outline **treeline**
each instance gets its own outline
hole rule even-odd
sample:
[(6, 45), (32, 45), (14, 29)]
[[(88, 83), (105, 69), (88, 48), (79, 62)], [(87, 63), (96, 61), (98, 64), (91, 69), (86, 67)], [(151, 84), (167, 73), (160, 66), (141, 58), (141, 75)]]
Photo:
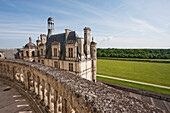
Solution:
[(118, 49), (112, 48), (104, 49), (98, 48), (97, 51), (97, 57), (108, 57), (123, 58), (136, 58), (151, 59), (170, 59), (170, 49)]

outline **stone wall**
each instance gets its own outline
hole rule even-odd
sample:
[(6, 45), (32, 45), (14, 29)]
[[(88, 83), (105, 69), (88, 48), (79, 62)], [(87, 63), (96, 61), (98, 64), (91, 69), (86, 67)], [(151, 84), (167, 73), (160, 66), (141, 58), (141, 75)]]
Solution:
[(135, 98), (126, 95), (113, 88), (107, 86), (99, 83), (95, 83), (66, 72), (61, 70), (44, 65), (36, 63), (22, 61), (16, 60), (0, 60), (0, 74), (3, 78), (20, 84), (25, 87), (25, 90), (33, 92), (39, 99), (41, 104), (45, 107), (48, 112), (61, 113), (104, 113), (127, 112), (156, 113), (162, 113), (162, 110), (159, 109)]

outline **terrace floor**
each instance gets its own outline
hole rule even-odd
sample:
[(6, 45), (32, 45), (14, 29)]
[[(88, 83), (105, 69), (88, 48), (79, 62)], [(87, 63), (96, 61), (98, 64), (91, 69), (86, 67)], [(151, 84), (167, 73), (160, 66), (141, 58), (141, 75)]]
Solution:
[(27, 99), (17, 91), (17, 90), (6, 85), (1, 82), (0, 83), (0, 113), (35, 113), (35, 112), (31, 106), (30, 105)]

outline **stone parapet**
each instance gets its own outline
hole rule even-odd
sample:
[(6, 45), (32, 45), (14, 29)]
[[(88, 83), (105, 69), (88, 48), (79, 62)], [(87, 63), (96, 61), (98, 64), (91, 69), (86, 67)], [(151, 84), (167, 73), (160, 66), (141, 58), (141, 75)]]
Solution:
[(63, 112), (64, 113), (68, 112), (69, 113), (113, 113), (131, 112), (138, 113), (136, 112), (147, 113), (162, 113), (164, 112), (160, 109), (135, 98), (124, 94), (113, 88), (111, 88), (103, 84), (99, 83), (95, 83), (69, 73), (58, 69), (37, 63), (23, 61), (15, 60), (0, 60), (0, 75), (5, 79), (17, 82), (24, 86), (26, 91), (27, 90), (34, 92), (39, 98), (45, 107), (50, 112), (59, 113)]

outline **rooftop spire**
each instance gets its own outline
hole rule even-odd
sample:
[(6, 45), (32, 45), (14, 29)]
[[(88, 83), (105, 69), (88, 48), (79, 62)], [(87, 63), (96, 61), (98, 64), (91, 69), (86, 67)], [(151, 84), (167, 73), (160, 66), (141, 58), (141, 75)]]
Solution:
[(29, 43), (32, 43), (31, 38), (30, 36), (29, 39)]
[(94, 37), (92, 37), (92, 42), (94, 42)]

